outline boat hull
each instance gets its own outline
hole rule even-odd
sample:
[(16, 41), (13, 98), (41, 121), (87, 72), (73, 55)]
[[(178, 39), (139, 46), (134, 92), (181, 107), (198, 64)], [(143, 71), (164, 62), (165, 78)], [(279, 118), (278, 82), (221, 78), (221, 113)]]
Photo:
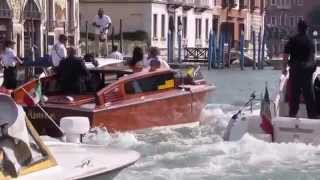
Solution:
[[(191, 86), (160, 94), (139, 97), (138, 99), (132, 99), (123, 101), (120, 103), (116, 103), (103, 107), (96, 107), (92, 109), (88, 109), (81, 107), (64, 106), (60, 105), (48, 104), (43, 105), (43, 107), (48, 114), (59, 124), (59, 120), (63, 117), (70, 116), (84, 116), (89, 118), (92, 127), (103, 126), (107, 128), (110, 132), (125, 131), (163, 126), (167, 126), (195, 122), (199, 121), (202, 110), (207, 103), (208, 94), (215, 88), (205, 85), (201, 86)], [(61, 135), (40, 109), (36, 107), (25, 107), (26, 113), (31, 122), (41, 135), (48, 135), (56, 137)]]

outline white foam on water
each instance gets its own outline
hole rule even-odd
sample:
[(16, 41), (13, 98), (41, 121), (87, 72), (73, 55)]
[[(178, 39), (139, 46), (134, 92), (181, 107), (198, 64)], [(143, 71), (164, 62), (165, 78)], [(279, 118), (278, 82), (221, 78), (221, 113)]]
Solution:
[[(205, 108), (201, 120), (200, 127), (189, 127), (174, 129), (148, 130), (135, 135), (138, 141), (134, 148), (142, 154), (142, 158), (134, 165), (125, 170), (116, 177), (117, 180), (178, 180), (183, 179), (190, 180), (197, 179), (250, 180), (260, 179), (265, 180), (292, 179), (296, 180), (305, 179), (316, 179), (320, 173), (320, 146), (314, 146), (294, 143), (284, 144), (269, 143), (255, 138), (247, 133), (241, 140), (234, 142), (227, 142), (223, 141), (221, 136), (230, 118), (240, 108), (228, 105), (211, 105)], [(258, 114), (259, 110), (255, 108), (253, 113), (247, 110), (243, 112), (251, 114)]]

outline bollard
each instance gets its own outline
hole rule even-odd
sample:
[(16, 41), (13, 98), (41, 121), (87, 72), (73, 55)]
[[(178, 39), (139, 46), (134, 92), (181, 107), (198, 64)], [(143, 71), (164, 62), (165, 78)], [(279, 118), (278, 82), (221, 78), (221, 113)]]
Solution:
[(253, 47), (253, 70), (256, 70), (256, 36), (255, 31), (252, 31), (252, 35)]

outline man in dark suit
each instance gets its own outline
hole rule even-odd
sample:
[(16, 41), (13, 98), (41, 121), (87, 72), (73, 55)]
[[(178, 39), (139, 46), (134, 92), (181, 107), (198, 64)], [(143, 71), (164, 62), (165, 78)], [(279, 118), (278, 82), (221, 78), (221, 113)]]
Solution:
[(301, 92), (303, 94), (306, 105), (308, 116), (310, 118), (317, 118), (316, 105), (314, 91), (312, 84), (313, 78), (313, 74), (316, 69), (315, 56), (315, 46), (311, 39), (307, 35), (307, 29), (308, 27), (305, 21), (299, 21), (298, 26), (298, 34), (290, 38), (288, 42), (285, 47), (283, 61), (283, 67), (282, 71), (285, 76), (287, 73), (287, 64), (290, 68), (289, 77), (291, 85), (291, 99), (289, 102), (290, 106), (289, 117), (296, 117), (299, 109), (300, 99)]
[(76, 56), (76, 51), (73, 47), (69, 47), (71, 48), (68, 48), (68, 54), (67, 58), (61, 61), (58, 68), (58, 81), (61, 89), (64, 93), (71, 94), (79, 94), (87, 91), (86, 82), (89, 78), (90, 74), (88, 70), (85, 65), (84, 61), (80, 58)]

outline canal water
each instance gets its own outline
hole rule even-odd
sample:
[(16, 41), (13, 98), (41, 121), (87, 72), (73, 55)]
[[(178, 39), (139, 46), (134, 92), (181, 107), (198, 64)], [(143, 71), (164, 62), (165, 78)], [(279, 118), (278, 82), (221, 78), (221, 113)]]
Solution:
[[(183, 127), (175, 129), (166, 128), (154, 130), (144, 130), (137, 133), (125, 133), (119, 134), (111, 140), (110, 146), (133, 149), (141, 153), (142, 157), (133, 165), (120, 172), (115, 178), (115, 180), (320, 180), (320, 147), (310, 146), (303, 144), (273, 144), (264, 142), (247, 135), (237, 142), (223, 142), (222, 136), (230, 118), (249, 98), (250, 95), (253, 91), (259, 97), (264, 91), (265, 84), (267, 84), (272, 97), (276, 92), (277, 86), (279, 82), (280, 71), (276, 71), (269, 69), (260, 71), (232, 69), (207, 71), (203, 68), (203, 73), (208, 81), (216, 85), (217, 89), (209, 98), (207, 107), (203, 110), (200, 126), (187, 127)], [(259, 108), (258, 102), (255, 103), (254, 110)], [(107, 177), (101, 177), (97, 180), (105, 180)]]
[[(208, 105), (204, 111), (201, 120), (200, 126), (192, 127), (183, 127), (176, 129), (145, 130), (137, 134), (120, 134), (113, 145), (128, 148), (132, 148), (138, 151), (142, 154), (142, 158), (134, 165), (122, 171), (115, 179), (118, 180), (303, 180), (315, 180), (320, 178), (320, 148), (303, 144), (273, 144), (264, 142), (247, 135), (237, 142), (223, 142), (222, 135), (229, 119), (249, 98), (250, 95), (254, 90), (259, 97), (264, 91), (265, 84), (267, 83), (271, 94), (275, 94), (279, 80), (280, 72), (269, 69), (261, 71), (255, 71), (248, 69), (241, 71), (237, 69), (227, 70), (216, 70), (208, 72), (204, 69), (204, 75), (210, 83), (214, 83), (217, 87), (217, 91), (208, 98)], [(258, 110), (258, 101), (254, 108)]]
[[(240, 141), (234, 142), (223, 142), (222, 136), (228, 121), (233, 114), (248, 100), (251, 93), (255, 92), (258, 97), (263, 94), (266, 83), (272, 96), (275, 95), (279, 80), (280, 72), (269, 69), (259, 71), (255, 71), (248, 69), (241, 71), (237, 69), (217, 70), (208, 72), (204, 69), (203, 73), (208, 81), (215, 84), (217, 87), (216, 92), (209, 97), (207, 106), (203, 112), (200, 125), (195, 127), (183, 127), (176, 129), (145, 130), (135, 134), (126, 133), (118, 135), (117, 140), (112, 142), (112, 146), (135, 149), (142, 154), (142, 158), (134, 165), (122, 171), (115, 179), (118, 180), (303, 180), (318, 180), (320, 177), (320, 147), (310, 146), (303, 144), (273, 144), (260, 141), (249, 135), (244, 136)], [(259, 108), (258, 101), (253, 108), (257, 110)]]

